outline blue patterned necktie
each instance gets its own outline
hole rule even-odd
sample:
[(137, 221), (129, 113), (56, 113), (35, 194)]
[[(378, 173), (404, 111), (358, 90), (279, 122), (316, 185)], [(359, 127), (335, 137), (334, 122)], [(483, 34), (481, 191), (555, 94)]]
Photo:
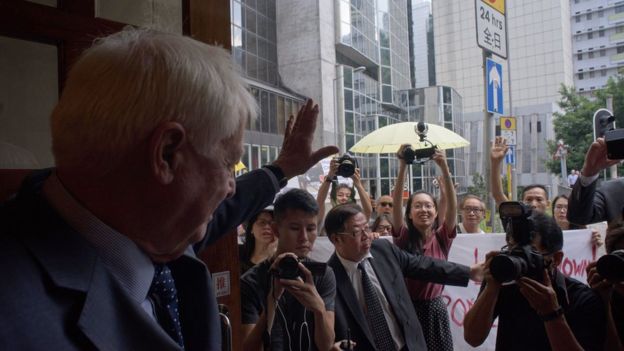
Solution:
[(154, 264), (155, 271), (154, 278), (148, 295), (154, 300), (156, 314), (158, 322), (171, 338), (184, 349), (184, 343), (179, 314), (179, 310), (177, 292), (171, 271), (166, 264)]
[(396, 350), (396, 348), (386, 319), (380, 301), (373, 284), (365, 269), (363, 260), (358, 266), (358, 268), (361, 272), (362, 280), (362, 285), (366, 307), (365, 314), (370, 328), (373, 334), (376, 347), (377, 350), (385, 351)]

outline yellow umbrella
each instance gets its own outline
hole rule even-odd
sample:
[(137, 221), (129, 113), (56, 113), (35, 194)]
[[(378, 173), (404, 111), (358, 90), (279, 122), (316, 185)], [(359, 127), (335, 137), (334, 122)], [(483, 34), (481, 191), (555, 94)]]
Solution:
[[(420, 149), (430, 147), (430, 143), (421, 142), (417, 130), (417, 126), (418, 122), (402, 122), (383, 127), (365, 136), (348, 151), (355, 153), (365, 153), (369, 154), (390, 153), (396, 153), (402, 144), (411, 144), (414, 149)], [(440, 149), (450, 149), (468, 146), (470, 143), (462, 137), (449, 129), (434, 124), (424, 123), (428, 128), (425, 138)]]
[(238, 161), (240, 162), (235, 165), (235, 172), (238, 172), (242, 170), (247, 168), (242, 161)]

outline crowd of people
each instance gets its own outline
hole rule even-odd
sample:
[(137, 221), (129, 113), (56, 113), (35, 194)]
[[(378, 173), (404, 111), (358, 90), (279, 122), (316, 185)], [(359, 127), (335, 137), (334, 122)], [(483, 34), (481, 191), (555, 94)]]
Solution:
[[(468, 194), (458, 198), (444, 151), (436, 150), (431, 159), (440, 170), (440, 197), (417, 189), (404, 202), (402, 190), (383, 195), (373, 203), (362, 184), (358, 168), (351, 176), (353, 187), (336, 183), (337, 161), (333, 160), (316, 199), (305, 190), (293, 189), (276, 196), (289, 179), (301, 174), (325, 157), (339, 153), (336, 146), (312, 147), (319, 109), (310, 99), (287, 123), (281, 150), (274, 162), (235, 178), (232, 170), (241, 157), (244, 127), (256, 117), (256, 104), (225, 50), (175, 34), (129, 28), (97, 41), (74, 65), (50, 120), (56, 168), (32, 171), (12, 198), (0, 204), (0, 260), (4, 288), (0, 290), (0, 343), (9, 350), (220, 350), (221, 333), (211, 275), (195, 254), (244, 223), (245, 232), (238, 259), (241, 265), (242, 343), (244, 350), (454, 350), (448, 315), (441, 293), (444, 285), (466, 286), (470, 280), (481, 283), (481, 290), (464, 321), (464, 338), (470, 345), (478, 346), (491, 334), (494, 318), (498, 318), (496, 345), (498, 350), (622, 350), (624, 298), (624, 283), (603, 277), (596, 262), (589, 265), (587, 283), (567, 277), (558, 269), (563, 257), (564, 231), (607, 219), (609, 226), (605, 240), (608, 254), (616, 255), (624, 246), (624, 178), (597, 184), (598, 173), (618, 160), (608, 160), (605, 142), (600, 138), (591, 145), (570, 196), (556, 196), (550, 204), (547, 188), (538, 184), (525, 187), (520, 200), (532, 213), (523, 220), (528, 229), (519, 233), (517, 221), (506, 218), (507, 252), (489, 252), (485, 261), (468, 266), (447, 261), (457, 234), (483, 233), (481, 225), (485, 215), (484, 199)], [(524, 252), (526, 262), (538, 264), (531, 274), (514, 278), (512, 285), (501, 281), (491, 263), (508, 252)], [(491, 145), (491, 192), (498, 205), (509, 201), (501, 189), (500, 166), (508, 145), (498, 136)], [(336, 250), (327, 263), (315, 262), (308, 257), (323, 230)], [(394, 189), (402, 189), (407, 170), (403, 144), (396, 155), (400, 165)], [(592, 233), (592, 245), (603, 245), (601, 235)], [(332, 208), (325, 212), (326, 196), (330, 195)]]

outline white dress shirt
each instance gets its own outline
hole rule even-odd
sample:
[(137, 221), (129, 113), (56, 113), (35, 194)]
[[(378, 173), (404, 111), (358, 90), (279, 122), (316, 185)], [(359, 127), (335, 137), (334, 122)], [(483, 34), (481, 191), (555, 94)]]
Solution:
[(351, 261), (342, 257), (336, 252), (338, 258), (342, 264), (351, 282), (355, 292), (356, 297), (361, 305), (362, 311), (366, 311), (366, 306), (362, 283), (362, 275), (358, 267), (361, 261), (365, 269), (373, 285), (380, 300), (381, 305), (393, 339), (398, 351), (405, 345), (405, 340), (399, 324), (396, 319), (374, 270), (369, 261), (369, 259), (374, 259), (370, 252), (360, 261), (358, 262)]

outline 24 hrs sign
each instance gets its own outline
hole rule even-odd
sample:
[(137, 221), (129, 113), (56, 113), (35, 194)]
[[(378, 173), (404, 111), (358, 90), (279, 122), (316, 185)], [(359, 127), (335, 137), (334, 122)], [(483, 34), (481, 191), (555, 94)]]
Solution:
[[(500, 0), (475, 0), (475, 11), (477, 34), (477, 44), (482, 48), (503, 58), (507, 58), (506, 25), (506, 17), (504, 13), (504, 2)], [(500, 12), (501, 3), (503, 11)]]

